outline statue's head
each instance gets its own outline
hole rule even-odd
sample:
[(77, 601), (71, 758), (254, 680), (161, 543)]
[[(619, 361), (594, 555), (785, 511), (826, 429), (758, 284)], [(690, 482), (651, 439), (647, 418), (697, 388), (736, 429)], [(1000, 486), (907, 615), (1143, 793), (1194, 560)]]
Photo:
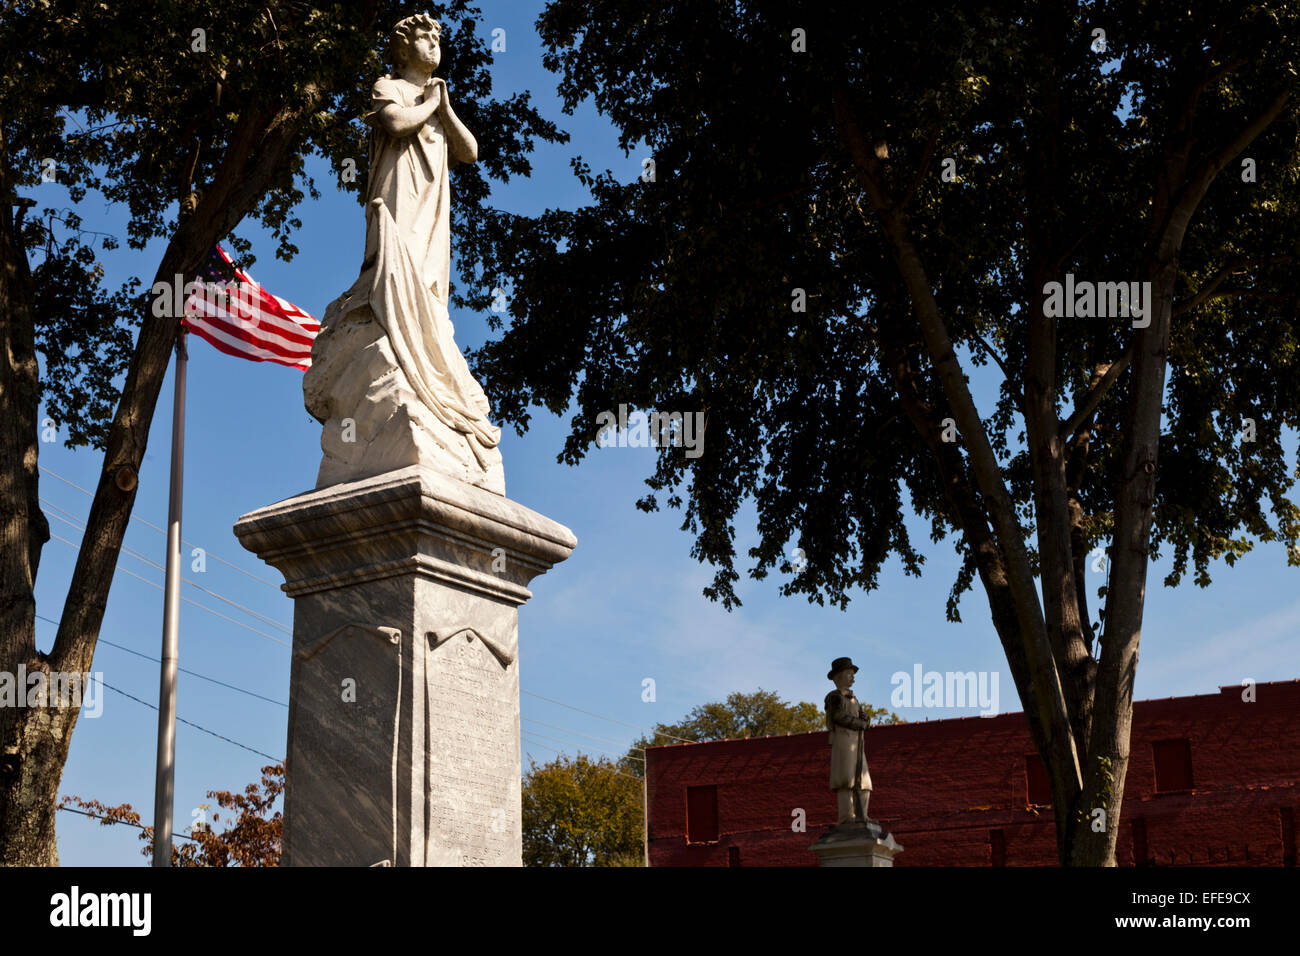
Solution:
[(401, 72), (409, 63), (416, 62), (432, 72), (440, 64), (440, 24), (426, 12), (405, 18), (396, 24), (390, 37), (388, 49), (388, 58), (394, 72)]
[(850, 658), (844, 657), (835, 659), (827, 676), (836, 686), (841, 691), (849, 689), (853, 684), (858, 667), (853, 664)]

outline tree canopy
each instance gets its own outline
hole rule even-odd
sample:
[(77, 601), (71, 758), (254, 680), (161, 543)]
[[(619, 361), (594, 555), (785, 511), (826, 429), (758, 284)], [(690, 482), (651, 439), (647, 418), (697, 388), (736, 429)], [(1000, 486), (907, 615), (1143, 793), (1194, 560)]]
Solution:
[[(228, 244), (248, 268), (252, 245), (235, 231), (252, 221), (272, 232), (281, 258), (293, 256), (298, 204), (319, 194), (308, 160), (325, 159), (331, 182), (362, 197), (369, 159), (363, 118), (372, 84), (389, 69), (381, 56), (392, 26), (411, 11), (399, 3), (165, 0), (150, 5), (146, 30), (136, 5), (77, 0), (16, 0), (0, 19), (0, 52), (7, 66), (0, 84), (0, 500), (0, 670), (88, 672), (163, 381), (182, 319), (143, 289), (194, 280), (219, 241)], [(442, 21), (443, 71), (460, 115), (479, 133), (479, 163), (455, 169), (457, 242), (467, 251), (484, 242), (489, 180), (528, 174), (531, 145), (565, 137), (535, 110), (526, 91), (493, 96), (490, 41), (476, 32), (480, 11), (466, 0), (447, 0), (431, 10)], [(59, 780), (77, 717), (75, 709), (51, 707), (46, 713), (0, 710), (0, 864), (56, 863), (54, 820)], [(102, 449), (104, 460), (52, 650), (36, 650), (33, 587), (49, 530), (39, 504), (38, 411), (40, 406), (67, 443)], [(136, 251), (159, 239), (163, 251), (116, 290), (104, 289), (97, 253), (119, 241), (84, 229), (84, 203), (105, 201), (122, 217), (126, 244)], [(51, 183), (67, 186), (69, 207)]]
[[(500, 416), (526, 427), (531, 403), (574, 415), (561, 459), (576, 464), (594, 444), (599, 411), (618, 407), (708, 410), (707, 453), (698, 461), (666, 446), (640, 507), (655, 510), (665, 490), (696, 537), (694, 555), (719, 567), (709, 594), (737, 603), (733, 519), (746, 496), (759, 505), (753, 577), (778, 568), (792, 575), (781, 591), (847, 603), (851, 587), (874, 589), (883, 560), (897, 552), (911, 574), (925, 563), (904, 527), (904, 493), (940, 537), (956, 530), (924, 440), (901, 414), (871, 314), (897, 306), (902, 291), (833, 117), (832, 87), (842, 82), (862, 104), (926, 256), (952, 340), (976, 367), (997, 361), (1005, 373), (996, 406), (983, 414), (1019, 509), (1028, 515), (1033, 491), (1019, 410), (1028, 370), (1026, 226), (1070, 234), (1062, 271), (1120, 281), (1133, 278), (1148, 235), (1144, 210), (1168, 129), (1176, 66), (1213, 44), (1221, 75), (1197, 94), (1198, 153), (1209, 153), (1248, 108), (1293, 85), (1295, 12), (1254, 3), (1220, 27), (1203, 4), (1175, 14), (1146, 3), (1098, 4), (1067, 19), (1045, 52), (1024, 8), (881, 10), (854, 5), (719, 4), (706, 16), (684, 4), (663, 8), (651, 29), (631, 30), (634, 5), (556, 1), (538, 23), (569, 110), (588, 96), (616, 124), (625, 148), (654, 159), (656, 180), (575, 166), (593, 201), (582, 209), (511, 218), (483, 268), (511, 278), (510, 327), (475, 355)], [(1294, 110), (1251, 146), (1257, 180), (1243, 183), (1239, 163), (1205, 199), (1180, 264), (1180, 321), (1171, 344), (1165, 463), (1151, 553), (1173, 546), (1175, 584), (1191, 564), (1204, 585), (1212, 557), (1230, 561), (1258, 540), (1297, 540), (1300, 515), (1291, 504), (1280, 429), (1297, 424), (1294, 261), (1300, 247)], [(1063, 412), (1085, 392), (1097, 368), (1126, 354), (1127, 323), (1078, 320), (1060, 331), (1055, 402)], [(1098, 407), (1089, 456), (1092, 478), (1080, 488), (1088, 551), (1106, 538), (1123, 388)], [(1049, 51), (1068, 123), (1050, 171), (1032, 156), (1025, 136)], [(1275, 37), (1279, 55), (1239, 62), (1252, 47)], [(791, 34), (805, 23), (807, 53), (791, 51)], [(788, 545), (802, 546), (808, 565), (794, 572)], [(1106, 27), (1106, 51), (1093, 51), (1092, 25)], [(1242, 419), (1255, 420), (1257, 441), (1242, 445)], [(807, 310), (791, 310), (795, 289), (804, 290)], [(954, 159), (956, 179), (943, 181), (943, 159)], [(970, 564), (953, 597), (972, 584)], [(925, 398), (945, 405), (933, 385)]]
[[(1299, 255), (1300, 9), (1296, 5), (1124, 2), (903, 5), (752, 3), (643, 5), (553, 0), (537, 22), (567, 110), (589, 98), (614, 123), (633, 162), (619, 174), (573, 163), (592, 200), (583, 208), (500, 218), (499, 240), (474, 263), (486, 275), (509, 277), (509, 324), (474, 356), (497, 412), (523, 431), (534, 405), (572, 417), (560, 460), (576, 465), (594, 445), (602, 412), (620, 407), (705, 414), (704, 455), (663, 443), (640, 509), (681, 508), (693, 556), (716, 570), (705, 593), (731, 607), (739, 603), (735, 521), (744, 501), (756, 505), (758, 544), (748, 551), (750, 577), (781, 573), (780, 593), (845, 606), (854, 590), (871, 591), (891, 555), (918, 576), (926, 558), (904, 521), (908, 505), (963, 561), (948, 598), (948, 618), (960, 621), (959, 598), (980, 579), (1037, 747), (1050, 768), (1062, 863), (1113, 863), (1148, 564), (1167, 550), (1173, 565), (1165, 583), (1209, 583), (1212, 560), (1229, 563), (1261, 542), (1285, 541), (1296, 565), (1300, 522), (1282, 438), (1299, 424), (1296, 260)], [(1050, 286), (1077, 281), (1117, 298), (1108, 308), (1056, 311)], [(1086, 567), (1106, 555), (1109, 575), (1090, 605)], [(996, 381), (997, 397), (976, 405), (972, 367)], [(1112, 822), (1090, 829), (1095, 808)]]
[[(24, 244), (31, 253), (37, 300), (37, 346), (47, 366), (42, 397), (56, 425), (65, 429), (67, 445), (103, 448), (140, 319), (139, 276), (111, 294), (99, 286), (104, 270), (95, 262), (95, 248), (116, 249), (123, 237), (85, 232), (77, 210), (43, 204), (42, 185), (65, 185), (76, 208), (93, 192), (123, 212), (129, 248), (171, 237), (203, 201), (228, 229), (219, 236), (247, 269), (257, 260), (252, 242), (231, 229), (256, 223), (274, 236), (276, 256), (287, 261), (296, 254), (297, 208), (321, 195), (307, 162), (314, 156), (327, 161), (331, 186), (363, 197), (369, 163), (365, 114), (373, 81), (389, 69), (381, 53), (392, 25), (408, 12), (402, 4), (378, 3), (358, 12), (347, 4), (210, 3), (170, 0), (151, 5), (149, 30), (140, 30), (138, 10), (82, 0), (13, 3), (0, 26), (0, 45), (9, 68), (0, 82), (7, 190), (30, 190), (36, 208), (24, 218)], [(449, 77), (463, 118), (477, 131), (481, 161), (455, 169), (457, 201), (452, 208), (458, 244), (471, 248), (483, 240), (476, 209), (487, 202), (491, 182), (530, 173), (529, 155), (536, 141), (563, 141), (568, 137), (535, 110), (527, 90), (495, 98), (492, 87), (492, 51), (476, 30), (482, 13), (469, 0), (453, 0), (433, 8), (443, 25), (441, 74)], [(270, 155), (265, 135), (291, 121), (292, 150)]]

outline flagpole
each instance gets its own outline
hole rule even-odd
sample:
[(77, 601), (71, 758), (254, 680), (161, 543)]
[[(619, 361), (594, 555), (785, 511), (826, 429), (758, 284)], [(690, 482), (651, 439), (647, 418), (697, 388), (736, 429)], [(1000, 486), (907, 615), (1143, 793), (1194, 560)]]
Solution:
[(170, 867), (173, 837), (176, 708), (178, 675), (181, 527), (182, 507), (186, 376), (188, 358), (185, 340), (186, 328), (182, 324), (178, 329), (176, 342), (175, 385), (172, 431), (171, 463), (164, 612), (159, 695), (153, 867)]

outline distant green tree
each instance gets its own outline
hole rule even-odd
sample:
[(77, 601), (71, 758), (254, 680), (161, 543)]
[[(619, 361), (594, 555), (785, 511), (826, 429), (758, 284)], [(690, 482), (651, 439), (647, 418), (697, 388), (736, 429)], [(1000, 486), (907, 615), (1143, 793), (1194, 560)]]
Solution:
[[(752, 693), (733, 692), (724, 702), (712, 702), (697, 706), (679, 724), (656, 724), (653, 734), (640, 738), (621, 761), (622, 769), (644, 777), (644, 749), (649, 746), (672, 744), (688, 741), (695, 742), (814, 732), (827, 729), (822, 705), (808, 702), (786, 703), (777, 693), (760, 689)], [(872, 724), (891, 724), (904, 722), (897, 714), (863, 703)]]
[(573, 760), (564, 754), (540, 766), (532, 761), (522, 783), (523, 862), (528, 866), (594, 867), (643, 865), (643, 800), (641, 783), (622, 772), (609, 758), (593, 759), (580, 753)]

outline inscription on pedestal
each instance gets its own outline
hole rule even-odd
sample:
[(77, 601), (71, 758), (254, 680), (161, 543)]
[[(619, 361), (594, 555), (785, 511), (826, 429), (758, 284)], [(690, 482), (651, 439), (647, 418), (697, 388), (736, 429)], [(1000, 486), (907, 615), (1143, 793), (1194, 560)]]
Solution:
[(517, 733), (517, 672), (513, 663), (507, 667), (484, 643), (469, 633), (460, 633), (429, 649), (427, 671), (429, 755), (427, 857), (429, 865), (485, 866), (510, 864), (518, 849), (519, 765)]

